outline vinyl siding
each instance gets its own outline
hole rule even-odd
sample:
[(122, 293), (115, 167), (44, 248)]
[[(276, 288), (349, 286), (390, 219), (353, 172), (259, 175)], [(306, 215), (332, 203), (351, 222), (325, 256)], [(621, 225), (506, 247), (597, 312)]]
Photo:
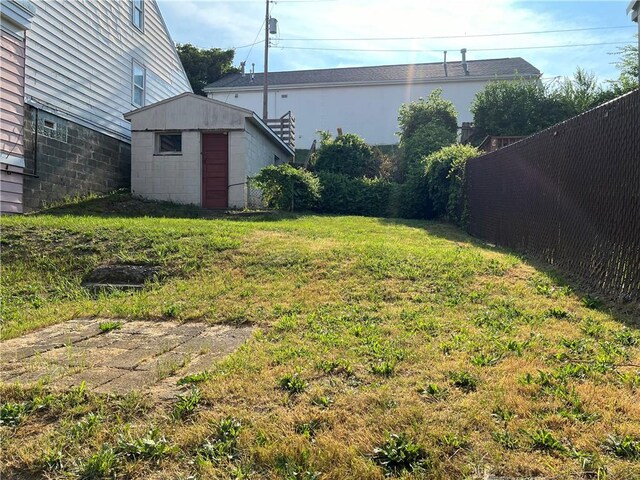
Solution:
[(30, 30), (27, 34), (26, 86), (27, 102), (41, 106), (61, 116), (111, 136), (130, 141), (130, 124), (121, 115), (135, 108), (132, 102), (132, 64), (134, 60), (146, 69), (145, 105), (191, 90), (171, 40), (167, 33), (155, 0), (146, 0), (144, 10), (144, 33), (136, 28), (131, 21), (131, 2), (119, 0), (40, 1)]
[(24, 68), (25, 56), (24, 41), (2, 30), (1, 35), (0, 62), (2, 66), (0, 70), (0, 115), (2, 119), (0, 123), (0, 150), (2, 154), (2, 158), (8, 155), (19, 157), (24, 155), (23, 123), (24, 115), (23, 99), (24, 95)]
[(19, 174), (23, 172), (23, 168), (11, 165), (4, 165), (2, 170), (0, 170), (0, 210), (1, 214), (10, 213), (18, 214), (23, 212), (23, 176)]

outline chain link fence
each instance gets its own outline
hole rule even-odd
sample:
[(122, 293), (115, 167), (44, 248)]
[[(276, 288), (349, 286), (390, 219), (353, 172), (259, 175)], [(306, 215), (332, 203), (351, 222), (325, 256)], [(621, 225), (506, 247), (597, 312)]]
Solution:
[(469, 230), (471, 234), (494, 244), (511, 248), (539, 258), (582, 280), (586, 287), (625, 301), (640, 301), (640, 89), (509, 146), (468, 161), (466, 175), (469, 206)]
[(253, 177), (247, 177), (246, 188), (246, 209), (262, 209), (266, 208), (263, 200), (262, 193), (260, 189), (256, 187), (253, 181)]

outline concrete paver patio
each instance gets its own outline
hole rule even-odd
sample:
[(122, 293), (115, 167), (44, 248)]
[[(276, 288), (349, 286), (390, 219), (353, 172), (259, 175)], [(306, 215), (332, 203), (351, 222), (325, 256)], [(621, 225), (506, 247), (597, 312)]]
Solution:
[(123, 394), (136, 390), (150, 390), (160, 398), (171, 398), (180, 390), (175, 381), (183, 376), (203, 371), (211, 367), (216, 360), (231, 353), (251, 336), (253, 329), (249, 327), (235, 327), (224, 325), (208, 325), (204, 323), (181, 323), (169, 321), (124, 321), (119, 329), (103, 332), (99, 327), (100, 323), (114, 319), (90, 318), (78, 318), (0, 343), (0, 382), (28, 384), (43, 381), (60, 388), (68, 388), (85, 382), (87, 387), (98, 393), (110, 393)]

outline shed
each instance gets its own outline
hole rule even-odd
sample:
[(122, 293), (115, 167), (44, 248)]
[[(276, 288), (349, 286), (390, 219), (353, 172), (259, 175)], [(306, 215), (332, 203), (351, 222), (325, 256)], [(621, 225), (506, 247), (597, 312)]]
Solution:
[(131, 168), (131, 190), (133, 194), (153, 200), (163, 200), (186, 204), (193, 204), (211, 209), (244, 208), (254, 205), (255, 199), (249, 198), (248, 180), (265, 166), (291, 161), (295, 152), (252, 111), (188, 92), (124, 114), (125, 119), (131, 122), (132, 143)]

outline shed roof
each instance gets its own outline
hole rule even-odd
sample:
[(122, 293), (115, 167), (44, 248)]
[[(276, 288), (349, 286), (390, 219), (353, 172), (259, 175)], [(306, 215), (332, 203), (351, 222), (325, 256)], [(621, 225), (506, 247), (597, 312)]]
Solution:
[[(125, 119), (131, 121), (140, 114), (144, 115), (138, 119), (148, 124), (151, 121), (145, 113), (157, 109), (169, 106), (171, 104), (187, 102), (187, 105), (176, 105), (169, 110), (179, 109), (183, 111), (188, 110), (190, 125), (183, 125), (182, 128), (187, 129), (191, 129), (195, 126), (190, 124), (194, 122), (198, 110), (204, 110), (207, 117), (215, 117), (217, 112), (223, 116), (230, 112), (236, 123), (236, 128), (243, 128), (244, 124), (238, 123), (243, 118), (253, 123), (278, 145), (293, 156), (294, 152), (288, 144), (287, 144), (253, 111), (223, 102), (187, 92), (131, 111), (124, 114)], [(175, 115), (172, 119), (171, 129), (181, 129), (175, 122)], [(199, 126), (199, 129), (207, 130)], [(213, 109), (222, 109), (217, 111)]]
[[(540, 76), (542, 72), (520, 57), (509, 58), (467, 61), (469, 75), (465, 75), (461, 61), (447, 62), (447, 73), (445, 77), (444, 62), (375, 66), (274, 72), (269, 72), (269, 86), (275, 86), (314, 85), (325, 84), (333, 85), (338, 84), (405, 83), (417, 83), (436, 79), (453, 81), (463, 79), (499, 77), (506, 77), (519, 75), (527, 77)], [(257, 73), (253, 79), (250, 74), (231, 73), (204, 87), (206, 91), (213, 91), (218, 89), (262, 87), (264, 79), (264, 73)]]

